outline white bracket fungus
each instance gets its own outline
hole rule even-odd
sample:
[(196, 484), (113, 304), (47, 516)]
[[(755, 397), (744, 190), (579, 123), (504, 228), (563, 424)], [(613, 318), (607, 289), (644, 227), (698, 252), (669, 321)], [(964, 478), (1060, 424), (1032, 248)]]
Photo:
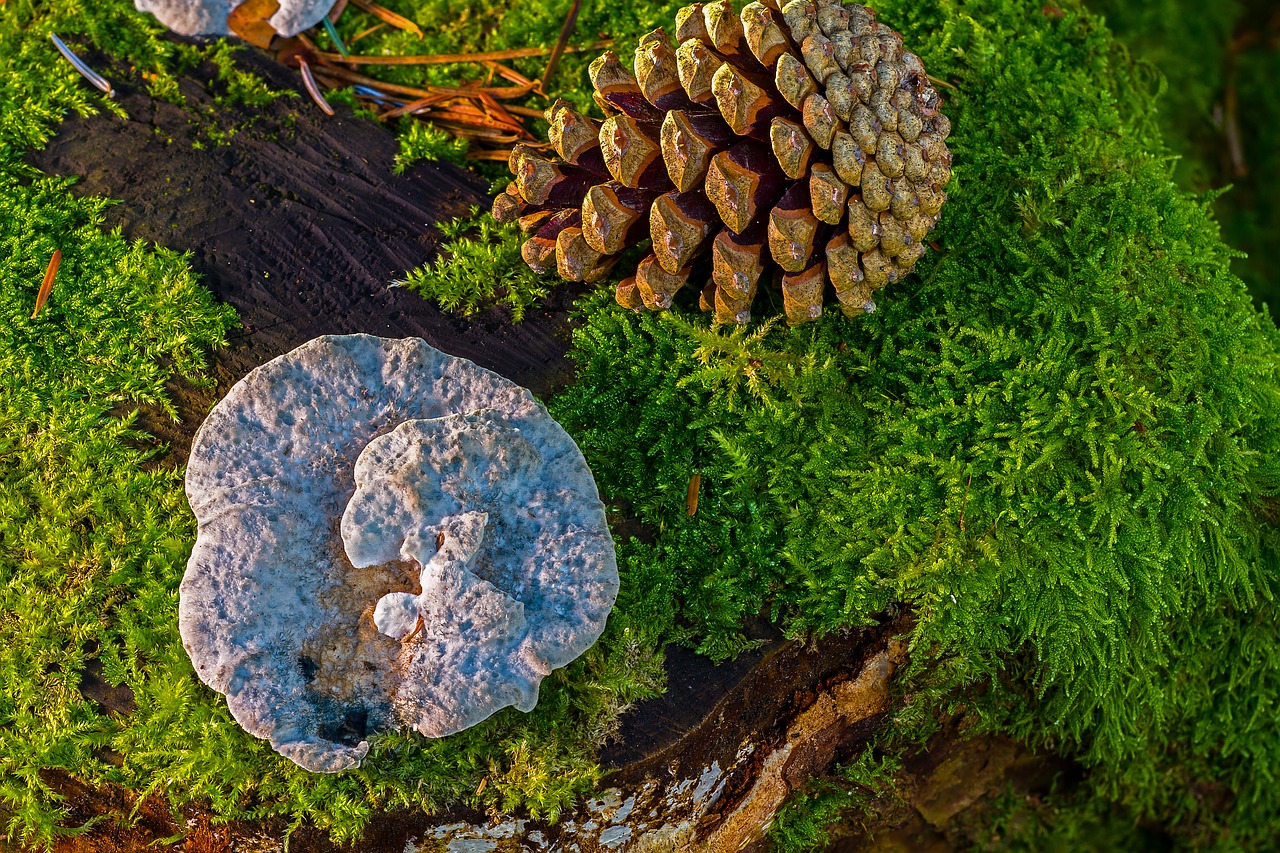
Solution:
[[(176, 33), (189, 36), (202, 35), (226, 36), (234, 34), (229, 22), (230, 15), (245, 0), (135, 0), (135, 9), (154, 15), (160, 23)], [(319, 23), (334, 5), (334, 0), (280, 0), (279, 8), (265, 20), (280, 36), (291, 37)]]
[(180, 633), (200, 679), (226, 696), (231, 713), (245, 729), (309, 771), (334, 772), (359, 765), (370, 733), (407, 726), (434, 738), (462, 730), (511, 705), (528, 712), (536, 705), (541, 678), (584, 652), (601, 634), (618, 589), (616, 558), (594, 480), (577, 446), (528, 391), (468, 361), (441, 353), (418, 339), (393, 340), (356, 335), (320, 337), (252, 371), (215, 407), (195, 437), (185, 485), (200, 528), (180, 591)]

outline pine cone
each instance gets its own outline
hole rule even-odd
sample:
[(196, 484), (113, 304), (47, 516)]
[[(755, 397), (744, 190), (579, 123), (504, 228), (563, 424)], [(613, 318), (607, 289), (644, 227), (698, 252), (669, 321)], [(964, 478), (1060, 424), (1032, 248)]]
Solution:
[(617, 301), (629, 308), (665, 309), (685, 283), (709, 278), (699, 302), (721, 322), (746, 323), (763, 274), (779, 267), (784, 310), (792, 325), (821, 317), (827, 281), (847, 317), (876, 310), (872, 292), (909, 273), (927, 249), (926, 236), (939, 218), (952, 157), (944, 141), (951, 126), (917, 56), (903, 50), (900, 34), (876, 22), (873, 10), (832, 0), (793, 0), (782, 8), (753, 1), (737, 16), (728, 1), (684, 7), (676, 16), (675, 43), (660, 29), (643, 37), (636, 49), (634, 76), (609, 51), (589, 67), (596, 100), (608, 117), (600, 124), (558, 100), (547, 112), (550, 142), (561, 160), (548, 159), (532, 147), (517, 146), (508, 163), (516, 179), (494, 203), (495, 219), (518, 222), (531, 237), (523, 246), (523, 259), (538, 272), (555, 265), (562, 278), (589, 282), (606, 276), (623, 250), (650, 237), (653, 250), (617, 288)]

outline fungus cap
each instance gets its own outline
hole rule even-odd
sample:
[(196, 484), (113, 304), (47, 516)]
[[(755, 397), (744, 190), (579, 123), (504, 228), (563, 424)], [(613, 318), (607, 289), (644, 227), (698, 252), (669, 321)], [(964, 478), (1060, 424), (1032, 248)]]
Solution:
[(215, 407), (195, 437), (185, 486), (200, 529), (180, 590), (179, 628), (200, 679), (226, 696), (230, 712), (245, 729), (309, 771), (333, 772), (357, 766), (368, 750), (368, 733), (407, 726), (432, 737), (463, 730), (511, 704), (527, 712), (535, 706), (542, 677), (583, 653), (601, 634), (618, 589), (616, 558), (594, 480), (577, 446), (528, 391), (466, 360), (446, 355), (418, 339), (395, 340), (355, 335), (321, 337), (252, 371)]
[[(164, 26), (181, 35), (233, 35), (228, 19), (232, 12), (244, 3), (237, 0), (135, 0), (135, 9), (154, 15)], [(319, 23), (334, 5), (334, 0), (280, 0), (279, 8), (266, 20), (280, 36), (291, 37)]]

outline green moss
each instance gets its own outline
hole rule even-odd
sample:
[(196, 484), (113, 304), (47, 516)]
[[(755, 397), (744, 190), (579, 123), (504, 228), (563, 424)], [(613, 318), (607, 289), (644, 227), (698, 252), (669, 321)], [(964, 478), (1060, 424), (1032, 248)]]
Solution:
[(399, 150), (395, 158), (394, 172), (401, 174), (413, 164), (423, 160), (447, 161), (459, 165), (465, 165), (469, 145), (466, 139), (455, 137), (429, 123), (416, 120), (411, 117), (406, 117), (400, 122), (399, 135)]
[[(763, 602), (793, 635), (864, 624), (905, 606), (916, 616), (911, 639), (918, 700), (898, 721), (903, 727), (957, 701), (977, 725), (1071, 754), (1091, 768), (1091, 789), (1141, 816), (1169, 822), (1181, 839), (1265, 846), (1280, 818), (1267, 781), (1280, 771), (1280, 744), (1268, 710), (1280, 689), (1280, 643), (1275, 615), (1277, 453), (1277, 332), (1270, 320), (1254, 312), (1204, 200), (1178, 190), (1153, 106), (1160, 83), (1118, 46), (1098, 21), (1070, 7), (1060, 16), (1031, 1), (961, 0), (928, 6), (880, 3), (881, 20), (900, 29), (933, 74), (948, 81), (955, 177), (937, 236), (940, 246), (908, 281), (889, 287), (876, 314), (851, 322), (835, 315), (794, 330), (774, 328), (756, 338), (698, 329), (697, 321), (632, 314), (600, 302), (575, 340), (579, 382), (559, 398), (557, 411), (584, 447), (608, 496), (627, 501), (661, 534), (651, 551), (674, 574), (681, 615), (706, 650), (732, 650), (740, 622)], [(694, 470), (701, 473), (702, 499), (696, 517), (685, 512), (685, 488)], [(1193, 784), (1234, 792), (1224, 807), (1192, 792)]]
[(1159, 119), (1173, 151), (1180, 156), (1174, 175), (1180, 185), (1197, 192), (1230, 187), (1214, 204), (1227, 243), (1247, 253), (1232, 264), (1258, 301), (1275, 305), (1280, 294), (1280, 264), (1271, 248), (1280, 229), (1280, 207), (1275, 202), (1280, 175), (1280, 96), (1273, 83), (1280, 71), (1280, 54), (1268, 32), (1272, 13), (1268, 4), (1243, 0), (1213, 3), (1178, 0), (1138, 3), (1115, 0), (1089, 0), (1088, 5), (1106, 15), (1107, 22), (1136, 56), (1153, 65), (1168, 81), (1158, 108)]
[(414, 290), (448, 310), (471, 316), (496, 305), (507, 306), (514, 322), (519, 322), (527, 309), (546, 296), (554, 280), (553, 276), (536, 274), (521, 261), (520, 249), (523, 238), (515, 224), (499, 224), (487, 213), (481, 214), (478, 207), (472, 209), (468, 216), (437, 226), (445, 240), (440, 247), (440, 256), (435, 262), (410, 272), (400, 284)]
[(768, 833), (775, 853), (803, 853), (827, 849), (832, 840), (831, 829), (838, 823), (847, 831), (854, 824), (862, 834), (869, 832), (873, 817), (899, 803), (898, 778), (902, 768), (893, 756), (878, 755), (870, 745), (855, 759), (846, 765), (835, 768), (829, 778), (812, 781), (790, 798), (779, 811)]

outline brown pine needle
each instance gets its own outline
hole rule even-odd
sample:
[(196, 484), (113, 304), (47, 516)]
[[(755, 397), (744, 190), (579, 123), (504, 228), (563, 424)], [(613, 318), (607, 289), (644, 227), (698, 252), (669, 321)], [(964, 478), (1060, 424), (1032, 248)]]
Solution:
[(429, 107), (450, 99), (451, 95), (440, 93), (418, 99), (382, 113), (381, 118), (386, 119), (398, 118), (403, 115), (412, 114)]
[[(458, 54), (412, 55), (402, 56), (356, 55), (344, 57), (336, 53), (317, 53), (318, 57), (326, 61), (354, 65), (369, 64), (402, 65), (448, 64), (455, 63), (497, 61), (542, 56), (551, 53), (555, 48), (540, 47)], [(562, 52), (571, 53), (600, 50), (612, 46), (612, 39), (598, 41), (582, 46), (566, 46)]]
[[(426, 88), (411, 87), (391, 83), (351, 71), (334, 64), (328, 64), (315, 69), (317, 77), (325, 76), (352, 83), (364, 85), (389, 93), (410, 95), (416, 98), (424, 98), (439, 94), (471, 98), (482, 92), (498, 99), (506, 99), (524, 97), (531, 91), (530, 87), (522, 86), (485, 88), (477, 86), (463, 87), (430, 86)], [(326, 55), (318, 54), (319, 59), (324, 59)], [(340, 62), (342, 57), (334, 55)]]
[(520, 86), (528, 86), (532, 88), (536, 88), (538, 84), (508, 66), (489, 60), (487, 60), (482, 63), (493, 72), (497, 73), (501, 77), (506, 80)]
[(575, 27), (581, 4), (581, 0), (573, 0), (563, 26), (558, 40), (551, 53), (541, 81), (541, 89), (545, 92), (556, 70), (561, 57), (565, 51), (569, 40)]
[(348, 46), (376, 32), (386, 26), (385, 22), (380, 22), (361, 31), (346, 41)]
[(55, 248), (49, 263), (41, 286), (38, 292), (34, 309), (29, 319), (35, 319), (45, 305), (50, 294), (61, 259), (61, 251)]
[(518, 115), (535, 118), (545, 118), (545, 111), (537, 109), (509, 104), (505, 106), (506, 110), (514, 115)]
[(392, 26), (416, 34), (419, 39), (424, 38), (424, 33), (416, 23), (369, 0), (350, 0), (354, 5), (366, 12), (373, 15)]
[(487, 161), (494, 161), (507, 162), (510, 158), (510, 149), (493, 149), (478, 150), (472, 149), (466, 155), (466, 160)]
[(687, 516), (695, 516), (698, 508), (701, 477), (699, 472), (694, 472), (691, 477), (688, 485), (686, 501)]
[(320, 91), (315, 79), (312, 74), (309, 64), (303, 59), (299, 58), (299, 66), (306, 90), (313, 100), (327, 116), (333, 116), (335, 113), (333, 109), (324, 98)]

